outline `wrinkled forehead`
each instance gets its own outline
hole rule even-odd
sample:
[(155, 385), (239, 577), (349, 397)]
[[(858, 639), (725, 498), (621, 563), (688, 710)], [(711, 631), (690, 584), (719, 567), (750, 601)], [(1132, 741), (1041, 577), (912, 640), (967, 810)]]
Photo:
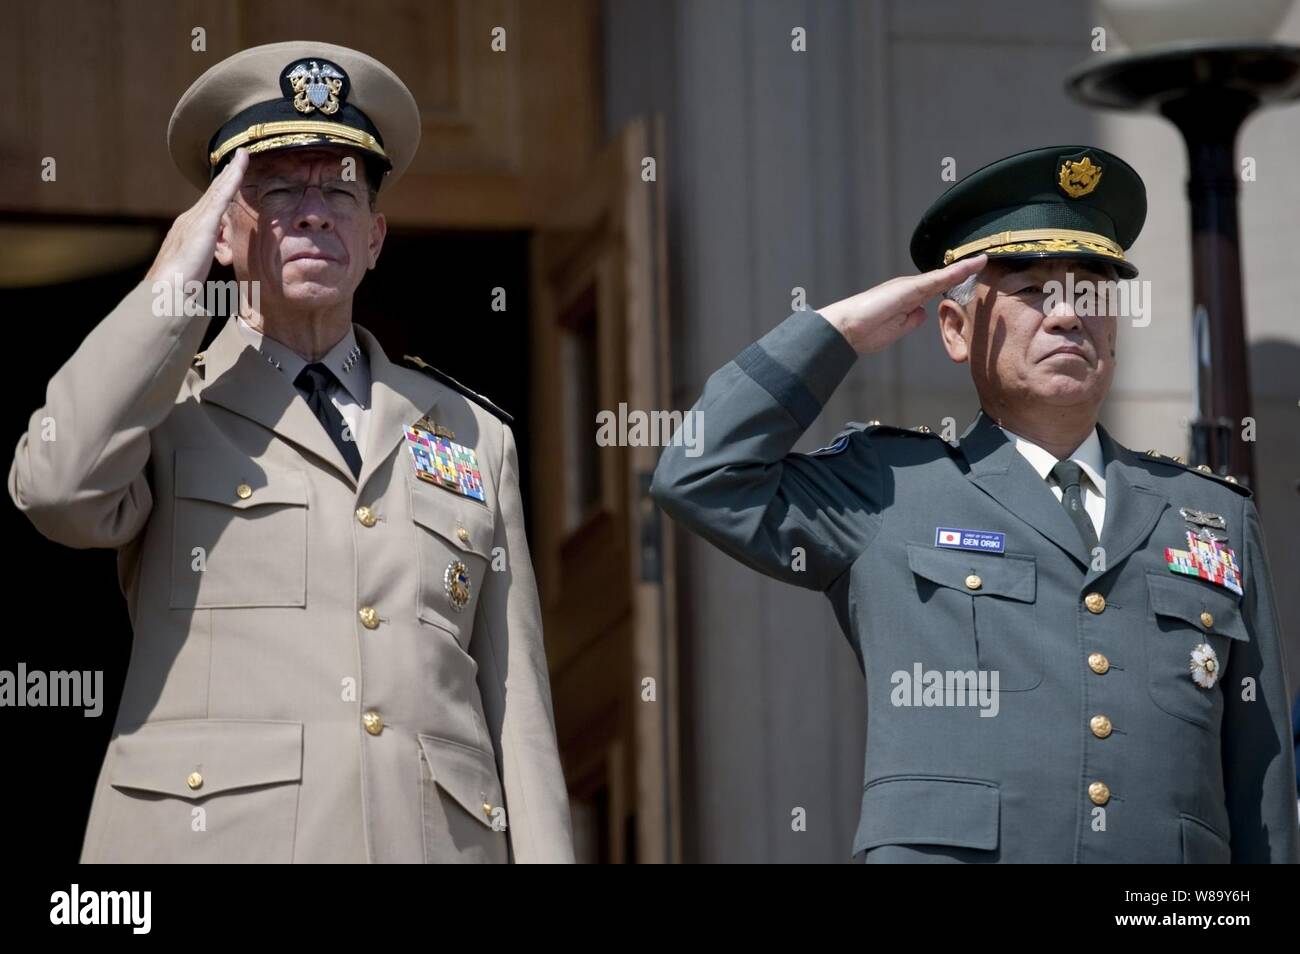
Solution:
[(352, 168), (358, 180), (364, 180), (365, 174), (362, 155), (357, 150), (344, 147), (330, 147), (281, 150), (250, 156), (249, 172), (259, 177), (278, 176), (302, 178), (319, 172), (324, 175), (338, 174), (343, 167), (344, 160), (349, 158), (353, 160)]

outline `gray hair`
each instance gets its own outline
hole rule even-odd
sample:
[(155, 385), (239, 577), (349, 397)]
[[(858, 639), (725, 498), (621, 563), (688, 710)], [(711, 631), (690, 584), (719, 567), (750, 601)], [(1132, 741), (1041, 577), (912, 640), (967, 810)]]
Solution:
[(945, 291), (943, 297), (952, 300), (963, 307), (970, 303), (974, 297), (978, 274), (970, 276), (959, 284)]

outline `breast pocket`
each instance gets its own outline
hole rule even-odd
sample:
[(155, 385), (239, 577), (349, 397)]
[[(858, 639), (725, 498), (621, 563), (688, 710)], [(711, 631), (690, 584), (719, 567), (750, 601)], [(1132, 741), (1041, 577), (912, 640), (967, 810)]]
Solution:
[(1249, 641), (1249, 636), (1235, 595), (1212, 584), (1149, 573), (1147, 577), (1150, 617), (1156, 628), (1146, 636), (1149, 690), (1154, 703), (1168, 713), (1207, 729), (1216, 730), (1223, 711), (1223, 692), (1235, 690), (1222, 684), (1222, 677), (1228, 666), (1233, 643)]
[(451, 631), (463, 648), (468, 646), (477, 605), (487, 573), (491, 572), (494, 520), (492, 511), (485, 505), (436, 487), (421, 485), (412, 479), (408, 484), (417, 541), (419, 570), (418, 615), (421, 620)]
[[(930, 635), (928, 645), (951, 645), (953, 651), (944, 657), (954, 661), (950, 668), (965, 669), (972, 658), (977, 669), (998, 674), (998, 691), (1021, 691), (1033, 689), (1041, 682), (1043, 665), (1040, 633), (1035, 620), (1036, 588), (1036, 561), (1032, 555), (1010, 554), (994, 555), (962, 550), (948, 550), (909, 542), (906, 550), (922, 607), (921, 618)], [(931, 660), (917, 660), (929, 668)]]
[(233, 457), (202, 449), (180, 449), (176, 451), (174, 481), (173, 557), (170, 607), (195, 608), (278, 606), (304, 606), (306, 594), (308, 493), (305, 475), (299, 471), (269, 469), (247, 458)]

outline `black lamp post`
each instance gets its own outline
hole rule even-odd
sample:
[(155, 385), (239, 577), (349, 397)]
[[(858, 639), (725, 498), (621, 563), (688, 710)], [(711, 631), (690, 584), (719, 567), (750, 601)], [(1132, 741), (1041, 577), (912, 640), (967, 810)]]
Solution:
[(1066, 81), (1067, 92), (1085, 104), (1112, 109), (1157, 112), (1175, 124), (1184, 138), (1189, 162), (1188, 197), (1191, 205), (1194, 323), (1197, 369), (1197, 416), (1191, 424), (1191, 462), (1251, 484), (1255, 475), (1251, 442), (1235, 439), (1251, 411), (1241, 278), (1238, 206), (1238, 167), (1234, 151), (1238, 132), (1247, 117), (1263, 105), (1300, 98), (1300, 47), (1276, 44), (1224, 44), (1195, 42), (1106, 57), (1075, 70)]

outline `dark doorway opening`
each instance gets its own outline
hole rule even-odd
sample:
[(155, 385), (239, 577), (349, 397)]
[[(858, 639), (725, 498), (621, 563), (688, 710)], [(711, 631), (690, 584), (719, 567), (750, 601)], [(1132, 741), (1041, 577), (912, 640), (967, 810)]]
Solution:
[[(513, 416), (526, 516), (531, 513), (529, 327), (529, 279), (528, 234), (524, 232), (406, 232), (395, 230), (388, 235), (379, 263), (358, 289), (353, 320), (375, 334), (391, 360), (400, 360), (403, 354), (414, 354), (486, 397)], [(501, 289), (506, 310), (493, 311), (494, 289)]]

